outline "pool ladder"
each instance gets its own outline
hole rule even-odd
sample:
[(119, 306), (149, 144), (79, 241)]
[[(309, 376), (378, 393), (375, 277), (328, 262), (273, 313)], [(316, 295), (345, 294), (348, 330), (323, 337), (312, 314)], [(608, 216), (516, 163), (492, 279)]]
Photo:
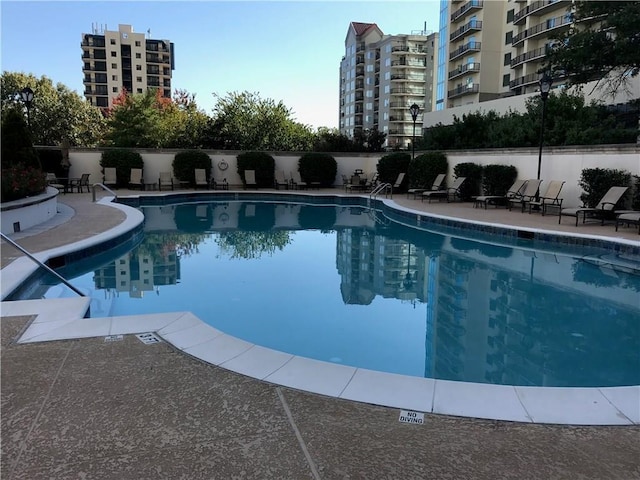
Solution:
[(100, 187), (104, 190), (112, 194), (117, 201), (117, 196), (115, 192), (114, 192), (102, 183), (96, 183), (92, 185), (92, 200), (95, 204), (96, 200), (96, 187)]
[(377, 196), (377, 195), (384, 191), (386, 196), (388, 191), (391, 195), (392, 198), (392, 185), (389, 183), (382, 183), (378, 185), (370, 192), (369, 197), (370, 201), (373, 197), (374, 200)]
[(43, 268), (49, 273), (53, 275), (58, 279), (64, 284), (80, 296), (85, 297), (86, 295), (79, 290), (70, 283), (63, 277), (55, 271), (45, 264), (39, 260), (29, 252), (15, 242), (9, 238), (3, 233), (0, 232), (1, 238), (16, 248), (37, 264), (39, 266)]

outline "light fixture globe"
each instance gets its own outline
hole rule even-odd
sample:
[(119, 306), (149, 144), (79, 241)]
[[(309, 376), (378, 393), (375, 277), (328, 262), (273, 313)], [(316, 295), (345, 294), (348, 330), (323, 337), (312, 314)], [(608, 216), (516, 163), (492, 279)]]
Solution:
[(554, 80), (552, 78), (546, 71), (542, 76), (539, 81), (539, 85), (542, 99), (546, 100)]
[(417, 116), (419, 115), (420, 111), (420, 107), (415, 103), (409, 107), (409, 109), (410, 113), (414, 122), (417, 120)]
[(21, 100), (25, 103), (26, 106), (30, 106), (32, 102), (34, 97), (34, 93), (32, 89), (28, 87), (25, 87), (20, 93)]

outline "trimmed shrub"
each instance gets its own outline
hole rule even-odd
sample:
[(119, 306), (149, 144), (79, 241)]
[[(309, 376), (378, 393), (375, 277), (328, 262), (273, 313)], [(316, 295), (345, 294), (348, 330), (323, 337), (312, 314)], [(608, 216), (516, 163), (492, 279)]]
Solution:
[(471, 198), (479, 195), (482, 183), (483, 168), (481, 165), (470, 162), (457, 164), (454, 168), (454, 174), (456, 178), (461, 177), (466, 177), (466, 179), (460, 188), (460, 196), (463, 201), (471, 200)]
[(635, 187), (632, 198), (632, 209), (636, 210), (640, 210), (640, 176), (636, 175), (634, 175), (635, 183)]
[(188, 150), (186, 151), (178, 152), (174, 157), (172, 164), (173, 173), (176, 178), (181, 181), (187, 181), (191, 186), (195, 186), (195, 169), (205, 169), (207, 179), (211, 179), (211, 171), (212, 165), (211, 158), (203, 150)]
[(414, 160), (410, 161), (407, 173), (409, 178), (408, 182), (409, 188), (430, 188), (435, 180), (437, 174), (448, 173), (448, 162), (445, 153), (433, 151), (416, 156)]
[(37, 152), (40, 158), (40, 163), (41, 163), (43, 172), (53, 172), (58, 177), (63, 177), (67, 176), (68, 169), (64, 169), (61, 164), (63, 158), (62, 151), (58, 149), (38, 149)]
[[(632, 174), (627, 171), (615, 169), (593, 168), (582, 170), (580, 179), (578, 183), (584, 192), (580, 195), (580, 199), (585, 207), (594, 208), (609, 189), (614, 186), (631, 186)], [(629, 191), (618, 203), (624, 206), (627, 202), (627, 198), (631, 196)]]
[(1, 201), (6, 202), (40, 194), (45, 190), (46, 184), (45, 176), (40, 168), (36, 168), (19, 163), (8, 168), (2, 168), (1, 185)]
[(324, 232), (334, 230), (337, 217), (336, 207), (330, 206), (320, 206), (302, 205), (298, 215), (298, 222), (301, 228), (305, 230), (317, 229)]
[(325, 188), (333, 186), (337, 172), (337, 162), (334, 157), (327, 153), (315, 152), (304, 154), (298, 161), (298, 168), (302, 180), (308, 183), (313, 182), (320, 182), (320, 186)]
[[(400, 152), (395, 152), (384, 156), (379, 161), (377, 167), (377, 171), (379, 175), (379, 182), (388, 183), (394, 184), (399, 174), (403, 172), (408, 173), (411, 157), (410, 153)], [(407, 174), (399, 190), (401, 191), (405, 189), (408, 182), (408, 176)]]
[(497, 195), (501, 196), (506, 194), (517, 178), (517, 170), (515, 166), (509, 165), (485, 165), (483, 169), (482, 187), (484, 195)]
[(247, 152), (237, 155), (237, 172), (244, 181), (244, 170), (254, 170), (256, 181), (258, 187), (273, 187), (274, 183), (275, 169), (275, 161), (273, 157), (267, 153), (253, 151), (255, 152)]
[(131, 150), (123, 149), (112, 149), (103, 152), (101, 157), (100, 164), (102, 168), (102, 172), (104, 175), (104, 168), (109, 167), (116, 167), (117, 183), (116, 187), (127, 186), (128, 187), (132, 168), (144, 168), (144, 163), (142, 157), (139, 153)]

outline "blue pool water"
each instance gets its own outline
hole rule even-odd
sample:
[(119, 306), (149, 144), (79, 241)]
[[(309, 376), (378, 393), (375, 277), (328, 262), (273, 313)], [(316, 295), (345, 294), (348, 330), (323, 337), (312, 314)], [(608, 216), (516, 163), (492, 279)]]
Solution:
[[(512, 385), (557, 386), (611, 386), (640, 384), (640, 276), (637, 270), (615, 262), (600, 262), (610, 255), (599, 252), (572, 254), (565, 248), (562, 253), (478, 242), (464, 235), (449, 236), (395, 223), (374, 211), (359, 207), (230, 201), (145, 207), (144, 239), (132, 250), (107, 252), (61, 269), (64, 275), (74, 277), (71, 283), (92, 296), (91, 313), (94, 317), (188, 310), (221, 331), (260, 345), (298, 355), (358, 367), (422, 377)], [(41, 285), (28, 289), (36, 296), (53, 297), (74, 295), (68, 290), (45, 278)]]

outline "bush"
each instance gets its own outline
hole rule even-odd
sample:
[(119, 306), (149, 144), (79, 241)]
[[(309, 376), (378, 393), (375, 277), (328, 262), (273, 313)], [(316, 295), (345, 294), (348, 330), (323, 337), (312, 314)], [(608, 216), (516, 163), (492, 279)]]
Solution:
[[(410, 153), (400, 152), (395, 152), (384, 156), (379, 161), (377, 167), (377, 171), (379, 175), (379, 182), (394, 184), (399, 174), (403, 172), (408, 173), (411, 157)], [(407, 174), (399, 190), (402, 191), (408, 183), (408, 176)]]
[(237, 172), (244, 181), (244, 170), (254, 170), (257, 184), (258, 187), (273, 187), (275, 178), (274, 179), (275, 159), (270, 155), (263, 152), (245, 152), (237, 156)]
[[(630, 172), (622, 170), (598, 168), (582, 169), (580, 180), (578, 183), (584, 192), (579, 196), (585, 207), (594, 208), (609, 189), (614, 186), (631, 186), (631, 182), (632, 176)], [(629, 193), (623, 197), (619, 203), (623, 205), (626, 204), (626, 199), (629, 195)]]
[(173, 173), (176, 178), (181, 181), (187, 181), (190, 185), (195, 186), (195, 169), (205, 169), (207, 179), (211, 179), (211, 170), (212, 166), (211, 159), (206, 153), (201, 150), (188, 150), (176, 153), (172, 163)]
[(635, 181), (635, 187), (632, 198), (632, 208), (635, 210), (640, 210), (640, 176), (636, 175), (634, 175)]
[(313, 152), (305, 154), (298, 160), (298, 168), (302, 180), (308, 183), (313, 182), (320, 182), (320, 186), (325, 188), (333, 186), (337, 172), (337, 163), (333, 156), (326, 153)]
[(517, 178), (517, 171), (516, 167), (509, 165), (485, 165), (483, 169), (482, 187), (484, 195), (493, 195), (502, 196), (506, 194)]
[(63, 158), (62, 151), (58, 149), (39, 149), (37, 152), (39, 156), (43, 172), (53, 172), (58, 177), (66, 177), (69, 169), (64, 169), (61, 164)]
[(111, 150), (105, 151), (102, 154), (100, 164), (102, 168), (102, 173), (104, 173), (104, 168), (111, 167), (116, 167), (117, 183), (116, 187), (124, 186), (128, 187), (132, 168), (144, 168), (144, 163), (142, 157), (139, 153), (131, 150), (123, 149), (115, 149)]
[(17, 164), (7, 168), (2, 168), (1, 185), (1, 201), (6, 202), (40, 194), (45, 190), (46, 184), (45, 177), (41, 169), (30, 166), (26, 166), (23, 164)]
[(1, 149), (1, 153), (0, 157), (3, 169), (18, 165), (40, 169), (41, 167), (38, 155), (32, 144), (32, 136), (24, 119), (22, 114), (14, 109), (9, 108), (2, 114), (1, 139), (0, 143)]
[(446, 155), (441, 152), (428, 152), (415, 157), (409, 164), (408, 171), (408, 183), (410, 188), (430, 188), (435, 180), (436, 176), (443, 173), (446, 174), (448, 170), (448, 163)]
[(318, 229), (324, 232), (334, 230), (337, 217), (336, 207), (330, 206), (320, 206), (302, 205), (298, 215), (298, 222), (301, 228), (304, 230)]
[(463, 201), (467, 201), (474, 197), (479, 195), (482, 183), (483, 168), (481, 165), (470, 162), (457, 164), (454, 168), (454, 174), (456, 178), (461, 177), (466, 177), (466, 179), (459, 189), (461, 198)]

